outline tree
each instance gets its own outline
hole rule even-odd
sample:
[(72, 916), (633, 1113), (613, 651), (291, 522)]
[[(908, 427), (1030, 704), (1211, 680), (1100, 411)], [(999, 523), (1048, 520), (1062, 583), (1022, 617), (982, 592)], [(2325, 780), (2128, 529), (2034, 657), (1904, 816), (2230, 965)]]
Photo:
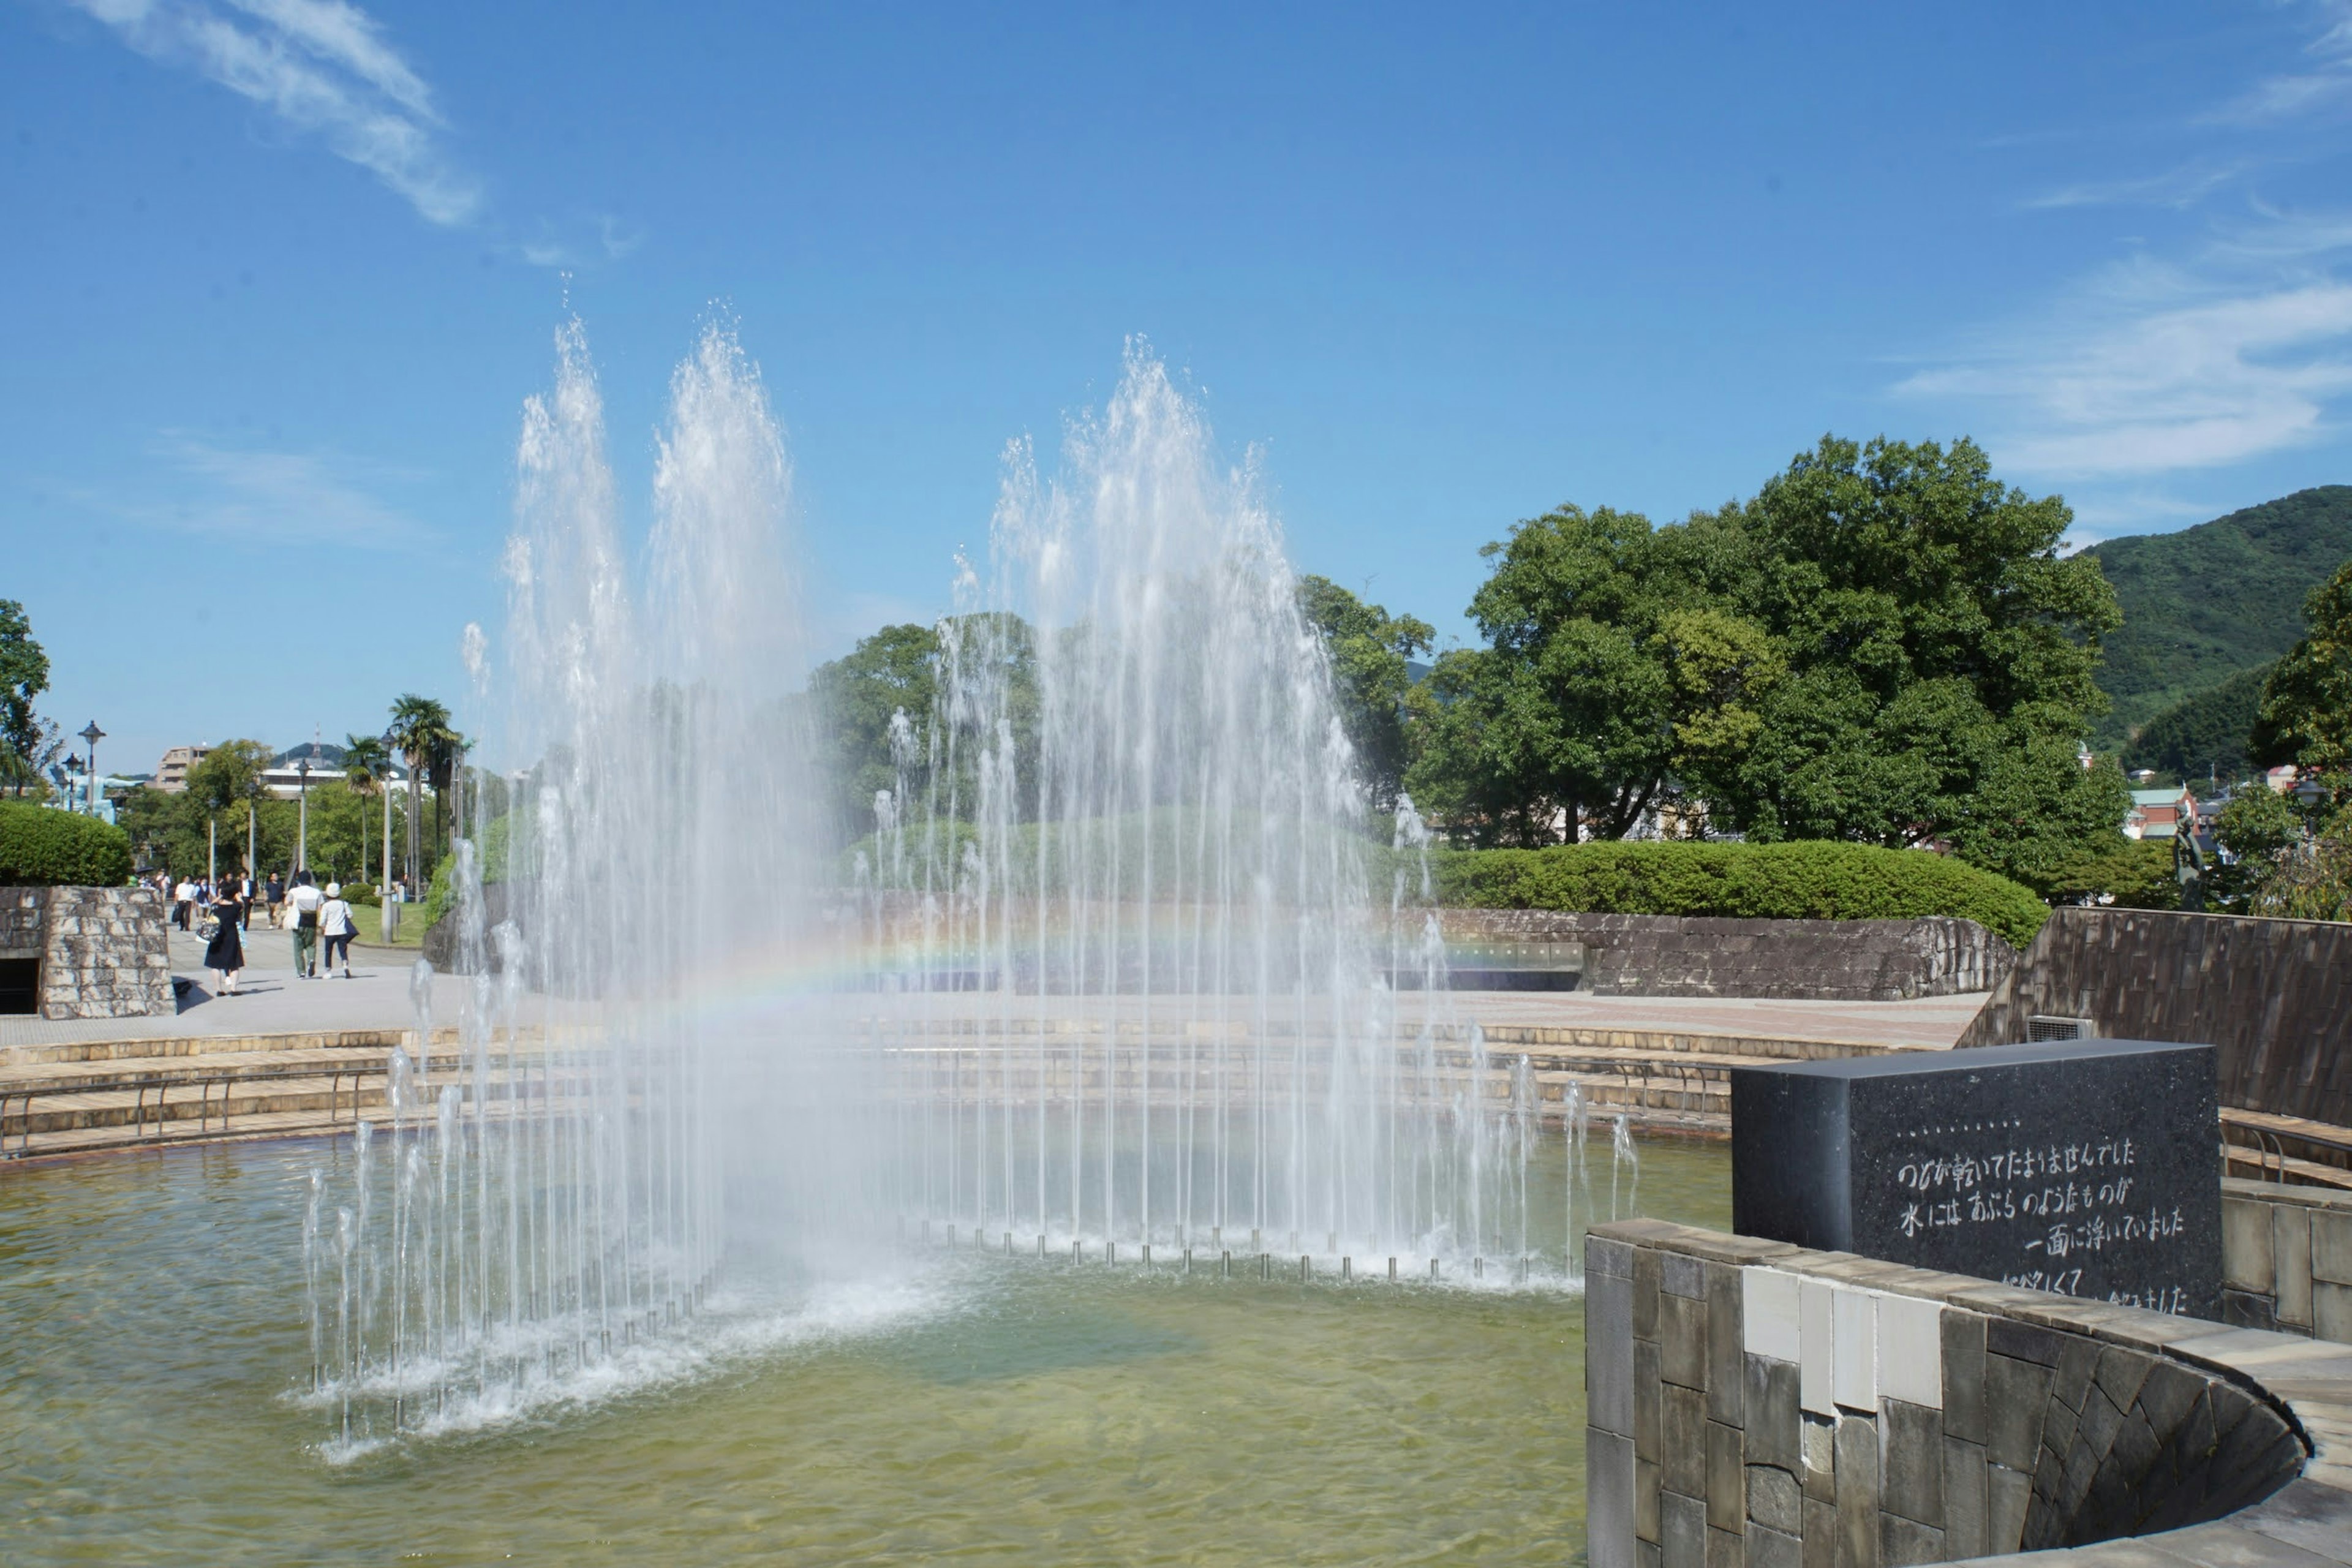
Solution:
[[(343, 767), (349, 787), (363, 802), (373, 799), (385, 789), (391, 753), (379, 736), (345, 734)], [(359, 881), (367, 881), (367, 839), (363, 825), (361, 837), (359, 859)], [(383, 868), (388, 880), (390, 868), (388, 864)]]
[(1675, 791), (1677, 769), (1738, 749), (1754, 736), (1753, 699), (1779, 678), (1780, 661), (1762, 629), (1739, 613), (1734, 590), (1746, 571), (1746, 546), (1736, 527), (1702, 516), (1683, 526), (1656, 530), (1640, 514), (1567, 506), (1524, 522), (1482, 552), (1497, 563), (1468, 609), (1490, 646), (1445, 653), (1412, 699), (1419, 742), (1406, 787), (1451, 834), (1477, 843), (1533, 846), (1585, 837), (1622, 837)]
[[(401, 753), (407, 772), (406, 813), (407, 837), (406, 877), (412, 888), (420, 886), (425, 868), (421, 862), (419, 784), (437, 773), (436, 788), (446, 790), (446, 772), (456, 753), (457, 740), (447, 707), (438, 701), (411, 693), (400, 696), (392, 705), (389, 738)], [(436, 843), (438, 839), (440, 801), (436, 795)]]
[[(254, 740), (230, 740), (213, 747), (187, 771), (185, 794), (197, 805), (207, 826), (208, 843), (216, 833), (218, 817), (236, 807), (249, 806), (269, 795), (261, 776), (272, 759), (268, 748)], [(247, 868), (257, 873), (258, 866)]]
[(1407, 698), (1414, 683), (1410, 660), (1433, 647), (1434, 628), (1410, 616), (1391, 616), (1381, 605), (1367, 604), (1327, 578), (1308, 574), (1297, 582), (1297, 595), (1301, 613), (1324, 641), (1342, 725), (1354, 750), (1369, 800), (1377, 810), (1393, 809), (1407, 764)]
[(1864, 444), (1826, 437), (1738, 511), (1757, 567), (1742, 595), (1752, 618), (1769, 629), (1788, 671), (1761, 699), (1757, 741), (1741, 758), (1705, 770), (1704, 789), (1722, 820), (1757, 840), (1828, 837), (1900, 846), (1943, 840), (1973, 862), (2034, 885), (2122, 820), (2125, 802), (2119, 773), (2079, 765), (2078, 742), (2105, 702), (2095, 681), (2100, 638), (2120, 622), (2113, 594), (2093, 561), (2057, 554), (2072, 514), (2058, 497), (2036, 499), (2000, 483), (1974, 442)]
[(37, 785), (42, 770), (54, 759), (58, 739), (55, 726), (45, 724), (34, 711), (34, 700), (47, 689), (50, 666), (42, 646), (32, 637), (29, 621), (19, 601), (0, 599), (0, 751), (5, 751), (5, 780), (12, 794), (21, 798), (28, 787)]
[(936, 696), (940, 642), (935, 627), (905, 624), (887, 626), (859, 641), (847, 656), (819, 666), (811, 674), (808, 689), (819, 757), (834, 787), (829, 814), (838, 840), (848, 843), (873, 830), (876, 794), (896, 787), (890, 732), (894, 715), (903, 713), (925, 750)]
[(2308, 631), (2273, 668), (2263, 689), (2259, 715), (2248, 742), (2254, 760), (2267, 766), (2288, 763), (2328, 773), (2352, 767), (2352, 562), (2347, 562), (2307, 596), (2304, 609)]

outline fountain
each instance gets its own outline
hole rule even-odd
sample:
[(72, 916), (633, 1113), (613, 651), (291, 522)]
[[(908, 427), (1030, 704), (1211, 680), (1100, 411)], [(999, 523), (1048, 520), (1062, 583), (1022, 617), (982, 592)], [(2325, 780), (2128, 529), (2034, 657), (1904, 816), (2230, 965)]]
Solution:
[[(1408, 800), (1386, 821), (1365, 808), (1325, 665), (1253, 472), (1221, 468), (1197, 407), (1140, 348), (1104, 412), (1074, 430), (1056, 475), (1013, 447), (983, 567), (964, 563), (940, 639), (935, 706), (892, 719), (893, 777), (839, 898), (831, 859), (803, 836), (805, 719), (784, 689), (802, 664), (782, 538), (790, 472), (761, 384), (729, 331), (711, 328), (673, 378), (646, 564), (629, 567), (585, 342), (576, 322), (559, 332), (554, 390), (526, 404), (510, 548), (511, 626), (494, 671), (477, 636), (483, 727), (526, 773), (461, 786), (454, 869), (466, 993), (454, 1047), (434, 1045), (428, 969), (418, 966), (415, 1051), (395, 1053), (383, 1117), (360, 1130), (335, 1184), (313, 1174), (303, 1231), (315, 1406), (332, 1413), (338, 1451), (358, 1453), (393, 1436), (478, 1428), (614, 1385), (696, 1336), (706, 1315), (800, 1314), (829, 1289), (921, 1277), (945, 1255), (1090, 1258), (1137, 1269), (1204, 1247), (1231, 1276), (1231, 1237), (1247, 1231), (1258, 1277), (1354, 1284), (1357, 1260), (1388, 1259), (1387, 1275), (1495, 1288), (1574, 1284), (1579, 1226), (1596, 1208), (1580, 1094), (1563, 1108), (1559, 1225), (1536, 1172), (1548, 1128), (1538, 1076), (1527, 1056), (1500, 1058), (1450, 1008), (1423, 825)], [(1610, 1214), (1634, 1152), (1622, 1117), (1612, 1140)], [(864, 975), (846, 989), (777, 983), (810, 972)]]
[[(1491, 1097), (1483, 1038), (1447, 1016), (1421, 823), (1407, 801), (1389, 825), (1366, 810), (1319, 642), (1300, 614), (1279, 533), (1252, 472), (1221, 469), (1198, 410), (1145, 350), (1133, 348), (1107, 409), (1071, 432), (1060, 474), (1043, 479), (1025, 443), (1012, 450), (984, 569), (966, 564), (942, 639), (935, 708), (894, 719), (896, 776), (856, 865), (866, 939), (887, 968), (881, 1031), (915, 1060), (906, 1089), (925, 1110), (901, 1125), (903, 1159), (920, 1176), (909, 1199), (927, 1216), (1102, 1242), (1183, 1247), (1236, 1226), (1338, 1254), (1510, 1257), (1530, 1272), (1524, 1167), (1538, 1109), (1528, 1073)], [(1405, 963), (1428, 970), (1425, 1004), (1405, 1017), (1387, 977)]]

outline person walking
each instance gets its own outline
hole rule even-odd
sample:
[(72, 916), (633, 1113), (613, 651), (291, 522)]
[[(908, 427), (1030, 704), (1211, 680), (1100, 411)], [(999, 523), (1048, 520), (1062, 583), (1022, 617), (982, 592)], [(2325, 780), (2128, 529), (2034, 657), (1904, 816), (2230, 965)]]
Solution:
[(283, 928), (281, 913), (285, 889), (282, 881), (275, 872), (268, 879), (266, 893), (268, 917), (273, 927)]
[(317, 951), (320, 924), (319, 912), (325, 900), (307, 869), (295, 872), (295, 884), (289, 893), (287, 900), (292, 915), (296, 977), (317, 978)]
[(191, 931), (191, 918), (194, 905), (195, 889), (194, 880), (183, 877), (173, 888), (173, 923), (184, 931)]
[(240, 932), (240, 906), (233, 892), (225, 888), (209, 908), (215, 923), (204, 957), (204, 966), (220, 975), (219, 995), (237, 995), (237, 976), (245, 963)]
[(352, 907), (342, 897), (340, 882), (330, 882), (326, 889), (326, 900), (320, 911), (325, 948), (324, 967), (331, 978), (340, 954), (344, 979), (353, 978), (349, 963), (350, 947), (357, 929)]

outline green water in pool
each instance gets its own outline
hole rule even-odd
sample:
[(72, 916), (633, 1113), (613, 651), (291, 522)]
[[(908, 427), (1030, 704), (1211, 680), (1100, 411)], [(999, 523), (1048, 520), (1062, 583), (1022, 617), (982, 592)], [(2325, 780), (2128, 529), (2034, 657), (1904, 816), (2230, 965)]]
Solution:
[[(893, 1277), (779, 1301), (737, 1291), (690, 1331), (566, 1398), (467, 1428), (331, 1460), (334, 1415), (298, 1397), (310, 1372), (299, 1234), (309, 1171), (334, 1149), (280, 1142), (184, 1150), (13, 1170), (0, 1176), (0, 1552), (8, 1564), (215, 1563), (885, 1563), (950, 1558), (975, 1563), (1562, 1563), (1582, 1554), (1582, 1310), (1573, 1292), (1356, 1280), (1276, 1279), (1029, 1258), (919, 1257)], [(1642, 1144), (1641, 1212), (1717, 1227), (1729, 1220), (1728, 1157), (1723, 1145), (1658, 1140)]]

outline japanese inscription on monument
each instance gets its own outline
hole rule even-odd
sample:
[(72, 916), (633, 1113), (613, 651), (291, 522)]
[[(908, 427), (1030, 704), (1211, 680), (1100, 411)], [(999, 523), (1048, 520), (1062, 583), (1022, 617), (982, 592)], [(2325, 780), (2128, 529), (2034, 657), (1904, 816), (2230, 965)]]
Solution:
[(2017, 1286), (2205, 1317), (2219, 1313), (2220, 1211), (2214, 1048), (2207, 1045), (2092, 1040), (1735, 1069), (1733, 1076), (1735, 1228), (1743, 1233), (1979, 1276)]

